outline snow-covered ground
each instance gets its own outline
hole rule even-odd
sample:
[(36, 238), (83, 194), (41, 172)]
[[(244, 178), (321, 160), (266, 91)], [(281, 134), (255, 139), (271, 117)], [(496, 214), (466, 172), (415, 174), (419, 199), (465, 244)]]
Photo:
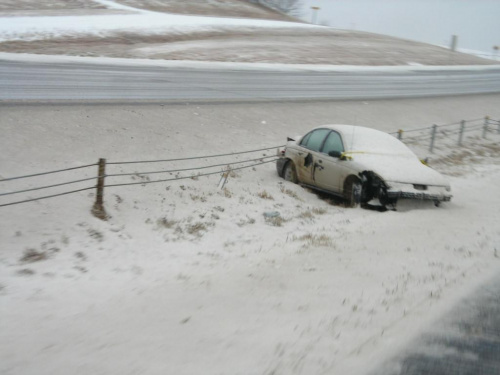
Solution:
[[(453, 188), (454, 200), (437, 209), (431, 204), (401, 204), (398, 211), (382, 213), (349, 208), (278, 178), (272, 163), (233, 172), (223, 190), (219, 188), (220, 175), (160, 183), (105, 189), (105, 207), (111, 218), (104, 222), (89, 214), (95, 195), (90, 191), (0, 209), (0, 304), (1, 308), (0, 373), (9, 374), (85, 374), (89, 373), (204, 374), (363, 374), (374, 365), (374, 361), (392, 353), (419, 328), (435, 318), (472, 287), (500, 268), (499, 197), (500, 170), (497, 133), (490, 133), (488, 142), (469, 134), (465, 144), (471, 154), (452, 165), (441, 163), (434, 165), (447, 173)], [(307, 121), (323, 121), (321, 108), (334, 116), (369, 118), (378, 110), (382, 116), (373, 119), (374, 126), (387, 131), (403, 127), (385, 121), (392, 111), (430, 124), (452, 104), (474, 117), (490, 108), (495, 117), (494, 96), (477, 99), (378, 101), (317, 106), (292, 104), (190, 106), (136, 105), (114, 106), (3, 106), (2, 177), (92, 163), (97, 155), (109, 157), (107, 162), (193, 156), (261, 148), (281, 144), (285, 137), (308, 130)], [(140, 173), (165, 168), (173, 169), (259, 158), (275, 150), (236, 157), (143, 165), (109, 165), (107, 173), (132, 172), (138, 175), (107, 179), (107, 183), (143, 181), (175, 177), (176, 173), (146, 176)], [(30, 181), (28, 187), (56, 182), (63, 178), (49, 175)], [(438, 141), (439, 157), (452, 153), (453, 142)], [(64, 179), (96, 175), (95, 166), (83, 172), (69, 172)], [(413, 145), (419, 153), (428, 147), (427, 141)], [(4, 181), (2, 192), (18, 186)], [(270, 212), (279, 212), (279, 218), (265, 218)]]

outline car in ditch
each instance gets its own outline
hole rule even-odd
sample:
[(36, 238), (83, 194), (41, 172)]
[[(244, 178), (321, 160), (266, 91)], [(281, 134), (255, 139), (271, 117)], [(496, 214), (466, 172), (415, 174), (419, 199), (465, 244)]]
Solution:
[(349, 125), (324, 125), (313, 129), (303, 136), (293, 139), (289, 138), (285, 147), (278, 150), (277, 171), (280, 177), (295, 183), (344, 198), (350, 208), (360, 204), (367, 207), (395, 208), (398, 199), (432, 200), (437, 206), (442, 202), (450, 201), (452, 197), (449, 183), (441, 174), (424, 163), (401, 141), (389, 134), (371, 128)]

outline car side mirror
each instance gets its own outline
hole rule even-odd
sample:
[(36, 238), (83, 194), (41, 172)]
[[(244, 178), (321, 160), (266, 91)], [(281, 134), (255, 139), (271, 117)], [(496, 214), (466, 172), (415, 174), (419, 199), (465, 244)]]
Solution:
[(342, 153), (338, 151), (330, 151), (328, 154), (329, 156), (342, 159)]

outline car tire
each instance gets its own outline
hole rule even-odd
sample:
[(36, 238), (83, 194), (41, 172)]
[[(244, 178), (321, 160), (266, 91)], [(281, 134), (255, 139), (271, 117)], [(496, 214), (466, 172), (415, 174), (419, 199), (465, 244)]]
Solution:
[(354, 176), (349, 176), (346, 180), (344, 184), (344, 197), (347, 203), (347, 207), (353, 208), (358, 206), (361, 200), (362, 186), (360, 179)]
[(295, 166), (293, 162), (292, 161), (288, 161), (285, 165), (283, 173), (283, 178), (287, 181), (289, 181), (294, 183), (298, 183), (298, 180)]

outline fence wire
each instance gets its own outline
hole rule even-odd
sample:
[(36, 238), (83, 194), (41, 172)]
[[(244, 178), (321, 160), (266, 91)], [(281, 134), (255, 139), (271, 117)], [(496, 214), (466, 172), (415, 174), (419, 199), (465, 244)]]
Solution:
[(4, 182), (21, 179), (38, 176), (53, 174), (63, 172), (80, 169), (96, 166), (99, 164), (96, 163), (82, 166), (74, 167), (63, 169), (46, 172), (39, 173), (8, 178), (2, 179), (0, 179), (0, 182)]
[(167, 162), (184, 161), (188, 160), (203, 159), (220, 157), (238, 155), (257, 152), (262, 151), (267, 151), (273, 149), (275, 149), (286, 146), (285, 145), (277, 146), (259, 149), (254, 150), (237, 152), (229, 153), (214, 155), (201, 156), (193, 157), (181, 158), (169, 159), (155, 160), (135, 161), (113, 162), (108, 162), (105, 164), (112, 165), (134, 164), (143, 163), (148, 163)]
[(254, 159), (245, 160), (241, 161), (217, 164), (207, 166), (186, 168), (169, 170), (165, 170), (144, 172), (121, 173), (113, 174), (106, 174), (105, 177), (115, 177), (137, 175), (144, 175), (166, 173), (173, 173), (189, 171), (193, 171), (225, 166), (229, 165), (240, 164), (257, 161), (259, 160), (266, 159), (273, 157), (276, 157), (276, 155), (270, 155), (268, 156), (264, 156)]
[[(190, 179), (224, 173), (225, 171), (221, 171), (211, 172), (189, 176), (176, 177), (167, 179), (156, 180), (152, 181), (145, 181), (128, 183), (114, 184), (108, 184), (104, 185), (104, 188), (109, 187), (129, 186), (134, 185), (142, 185), (161, 182), (167, 182), (181, 180)], [(268, 161), (257, 163), (251, 165), (234, 168), (231, 168), (227, 171), (233, 171), (240, 170), (257, 166), (273, 162), (279, 159), (275, 156), (274, 159)]]
[(460, 122), (453, 122), (455, 123), (451, 123), (442, 125), (438, 125), (438, 129), (446, 127), (455, 126), (460, 125), (462, 123)]
[(93, 187), (89, 187), (71, 191), (45, 196), (29, 199), (24, 200), (20, 201), (12, 202), (4, 204), (0, 204), (0, 207), (10, 206), (13, 205), (30, 202), (46, 199), (61, 196), (79, 192), (88, 190), (93, 189), (95, 189), (95, 186), (91, 186)]
[(23, 193), (27, 192), (40, 190), (57, 187), (81, 182), (93, 180), (97, 180), (100, 177), (105, 177), (103, 176), (96, 176), (98, 177), (93, 177), (62, 183), (33, 188), (4, 193), (0, 193), (0, 196), (12, 195), (14, 194)]

